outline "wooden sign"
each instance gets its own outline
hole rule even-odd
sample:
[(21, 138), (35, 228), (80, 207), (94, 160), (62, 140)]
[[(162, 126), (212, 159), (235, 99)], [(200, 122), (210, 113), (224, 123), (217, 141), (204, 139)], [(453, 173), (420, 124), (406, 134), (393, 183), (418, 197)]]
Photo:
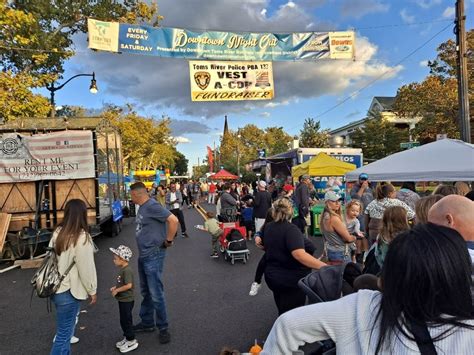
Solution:
[(7, 213), (0, 213), (0, 253), (2, 252), (10, 222), (11, 218), (12, 215)]

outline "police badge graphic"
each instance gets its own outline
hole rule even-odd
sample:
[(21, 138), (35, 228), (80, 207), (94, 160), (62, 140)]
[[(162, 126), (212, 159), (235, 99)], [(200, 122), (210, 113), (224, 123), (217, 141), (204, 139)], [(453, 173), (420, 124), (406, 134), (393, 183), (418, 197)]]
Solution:
[(13, 134), (7, 134), (9, 135), (0, 136), (0, 157), (7, 159), (14, 159), (21, 158), (25, 156), (24, 147), (22, 141), (22, 136)]
[(199, 71), (201, 72), (196, 72), (194, 75), (194, 79), (196, 83), (201, 90), (205, 90), (208, 86), (210, 82), (211, 76), (210, 74), (211, 73)]

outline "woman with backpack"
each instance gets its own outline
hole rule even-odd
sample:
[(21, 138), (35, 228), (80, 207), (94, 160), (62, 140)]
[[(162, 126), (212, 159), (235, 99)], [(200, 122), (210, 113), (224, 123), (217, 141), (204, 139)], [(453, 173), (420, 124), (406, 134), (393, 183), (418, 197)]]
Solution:
[(73, 199), (68, 201), (65, 207), (63, 222), (54, 232), (49, 245), (55, 252), (57, 256), (59, 273), (65, 276), (55, 294), (51, 297), (56, 309), (56, 336), (52, 347), (51, 354), (70, 354), (70, 340), (73, 335), (77, 316), (80, 311), (80, 302), (90, 297), (90, 304), (96, 304), (97, 277), (94, 259), (94, 247), (91, 236), (88, 232), (87, 215), (87, 206), (81, 199)]

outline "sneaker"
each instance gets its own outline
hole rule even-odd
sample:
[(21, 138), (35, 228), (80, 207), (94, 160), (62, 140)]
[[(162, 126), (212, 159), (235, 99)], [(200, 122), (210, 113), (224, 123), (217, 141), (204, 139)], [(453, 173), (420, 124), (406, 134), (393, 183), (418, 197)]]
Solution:
[(134, 350), (137, 349), (139, 344), (138, 343), (136, 339), (135, 339), (131, 341), (126, 341), (124, 345), (121, 347), (119, 349), (121, 353), (126, 353)]
[(116, 343), (116, 347), (119, 349), (125, 345), (127, 341), (128, 340), (124, 337), (122, 340)]
[(219, 258), (219, 257), (218, 253), (214, 253), (209, 256), (212, 258)]
[(251, 284), (251, 288), (249, 294), (250, 296), (254, 296), (257, 295), (259, 290), (261, 286), (262, 285), (256, 282), (254, 282)]
[[(79, 342), (79, 338), (74, 336), (75, 335), (73, 335), (70, 340), (70, 344), (75, 344)], [(56, 338), (56, 334), (53, 339), (53, 344)]]
[(133, 326), (133, 330), (136, 332), (151, 332), (155, 331), (155, 327), (153, 326), (144, 325), (144, 324), (140, 322), (140, 323), (137, 324)]
[(182, 235), (183, 238), (189, 238), (189, 235), (185, 232), (183, 232)]
[(159, 341), (161, 344), (165, 344), (170, 342), (171, 338), (169, 331), (166, 329), (162, 330), (160, 330), (159, 335)]

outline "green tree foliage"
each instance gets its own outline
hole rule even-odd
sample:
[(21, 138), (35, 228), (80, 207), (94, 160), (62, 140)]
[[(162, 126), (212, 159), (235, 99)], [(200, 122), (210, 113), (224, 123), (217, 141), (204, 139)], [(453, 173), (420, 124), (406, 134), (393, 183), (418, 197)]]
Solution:
[(320, 121), (317, 121), (313, 118), (307, 118), (304, 123), (303, 128), (300, 132), (300, 147), (309, 148), (324, 148), (329, 147), (329, 140), (330, 136), (329, 134), (329, 130), (321, 130)]
[(401, 129), (397, 128), (391, 123), (383, 119), (379, 115), (368, 119), (365, 123), (364, 129), (357, 129), (351, 136), (353, 143), (352, 145), (357, 148), (362, 148), (365, 159), (371, 160), (371, 159), (375, 160), (383, 158), (389, 155), (400, 151), (400, 143), (409, 141), (409, 133), (408, 129)]
[[(452, 40), (448, 40), (440, 45), (437, 49), (437, 58), (429, 62), (430, 74), (420, 83), (410, 83), (399, 88), (393, 110), (403, 117), (417, 117), (421, 118), (414, 131), (415, 138), (423, 143), (435, 140), (437, 134), (445, 133), (452, 138), (459, 138), (458, 113), (459, 106), (458, 101), (456, 72), (457, 68), (456, 57), (456, 43)], [(467, 34), (468, 50), (469, 99), (473, 103), (474, 87), (474, 30), (471, 29)]]
[(285, 132), (282, 127), (268, 127), (264, 129), (260, 129), (255, 125), (249, 124), (235, 131), (230, 131), (221, 139), (220, 152), (221, 165), (227, 170), (237, 175), (237, 168), (238, 160), (240, 163), (240, 171), (242, 175), (245, 170), (245, 164), (253, 160), (258, 158), (258, 150), (265, 149), (267, 156), (273, 155), (287, 151), (289, 143), (292, 141), (292, 137)]
[(181, 176), (189, 174), (188, 173), (188, 159), (181, 153), (177, 151), (176, 150), (175, 155), (176, 159), (175, 159), (172, 171), (176, 172), (177, 175), (181, 175)]
[(171, 169), (173, 168), (177, 157), (177, 153), (175, 147), (176, 142), (172, 138), (170, 134), (169, 119), (157, 120), (140, 116), (135, 112), (131, 106), (124, 108), (109, 105), (102, 115), (103, 117), (108, 119), (119, 128), (122, 138), (122, 145), (124, 160), (124, 166), (138, 170), (153, 170), (158, 168), (162, 165)]
[(135, 0), (113, 1), (109, 0), (97, 1), (82, 0), (62, 1), (38, 0), (0, 0), (0, 67), (2, 74), (0, 78), (0, 116), (6, 121), (20, 116), (39, 117), (46, 116), (51, 107), (48, 101), (37, 94), (33, 94), (31, 90), (40, 87), (44, 87), (61, 77), (64, 71), (64, 63), (74, 55), (73, 42), (73, 35), (87, 32), (87, 18), (91, 17), (103, 20), (150, 24), (155, 26), (163, 19), (158, 14), (157, 5)]

